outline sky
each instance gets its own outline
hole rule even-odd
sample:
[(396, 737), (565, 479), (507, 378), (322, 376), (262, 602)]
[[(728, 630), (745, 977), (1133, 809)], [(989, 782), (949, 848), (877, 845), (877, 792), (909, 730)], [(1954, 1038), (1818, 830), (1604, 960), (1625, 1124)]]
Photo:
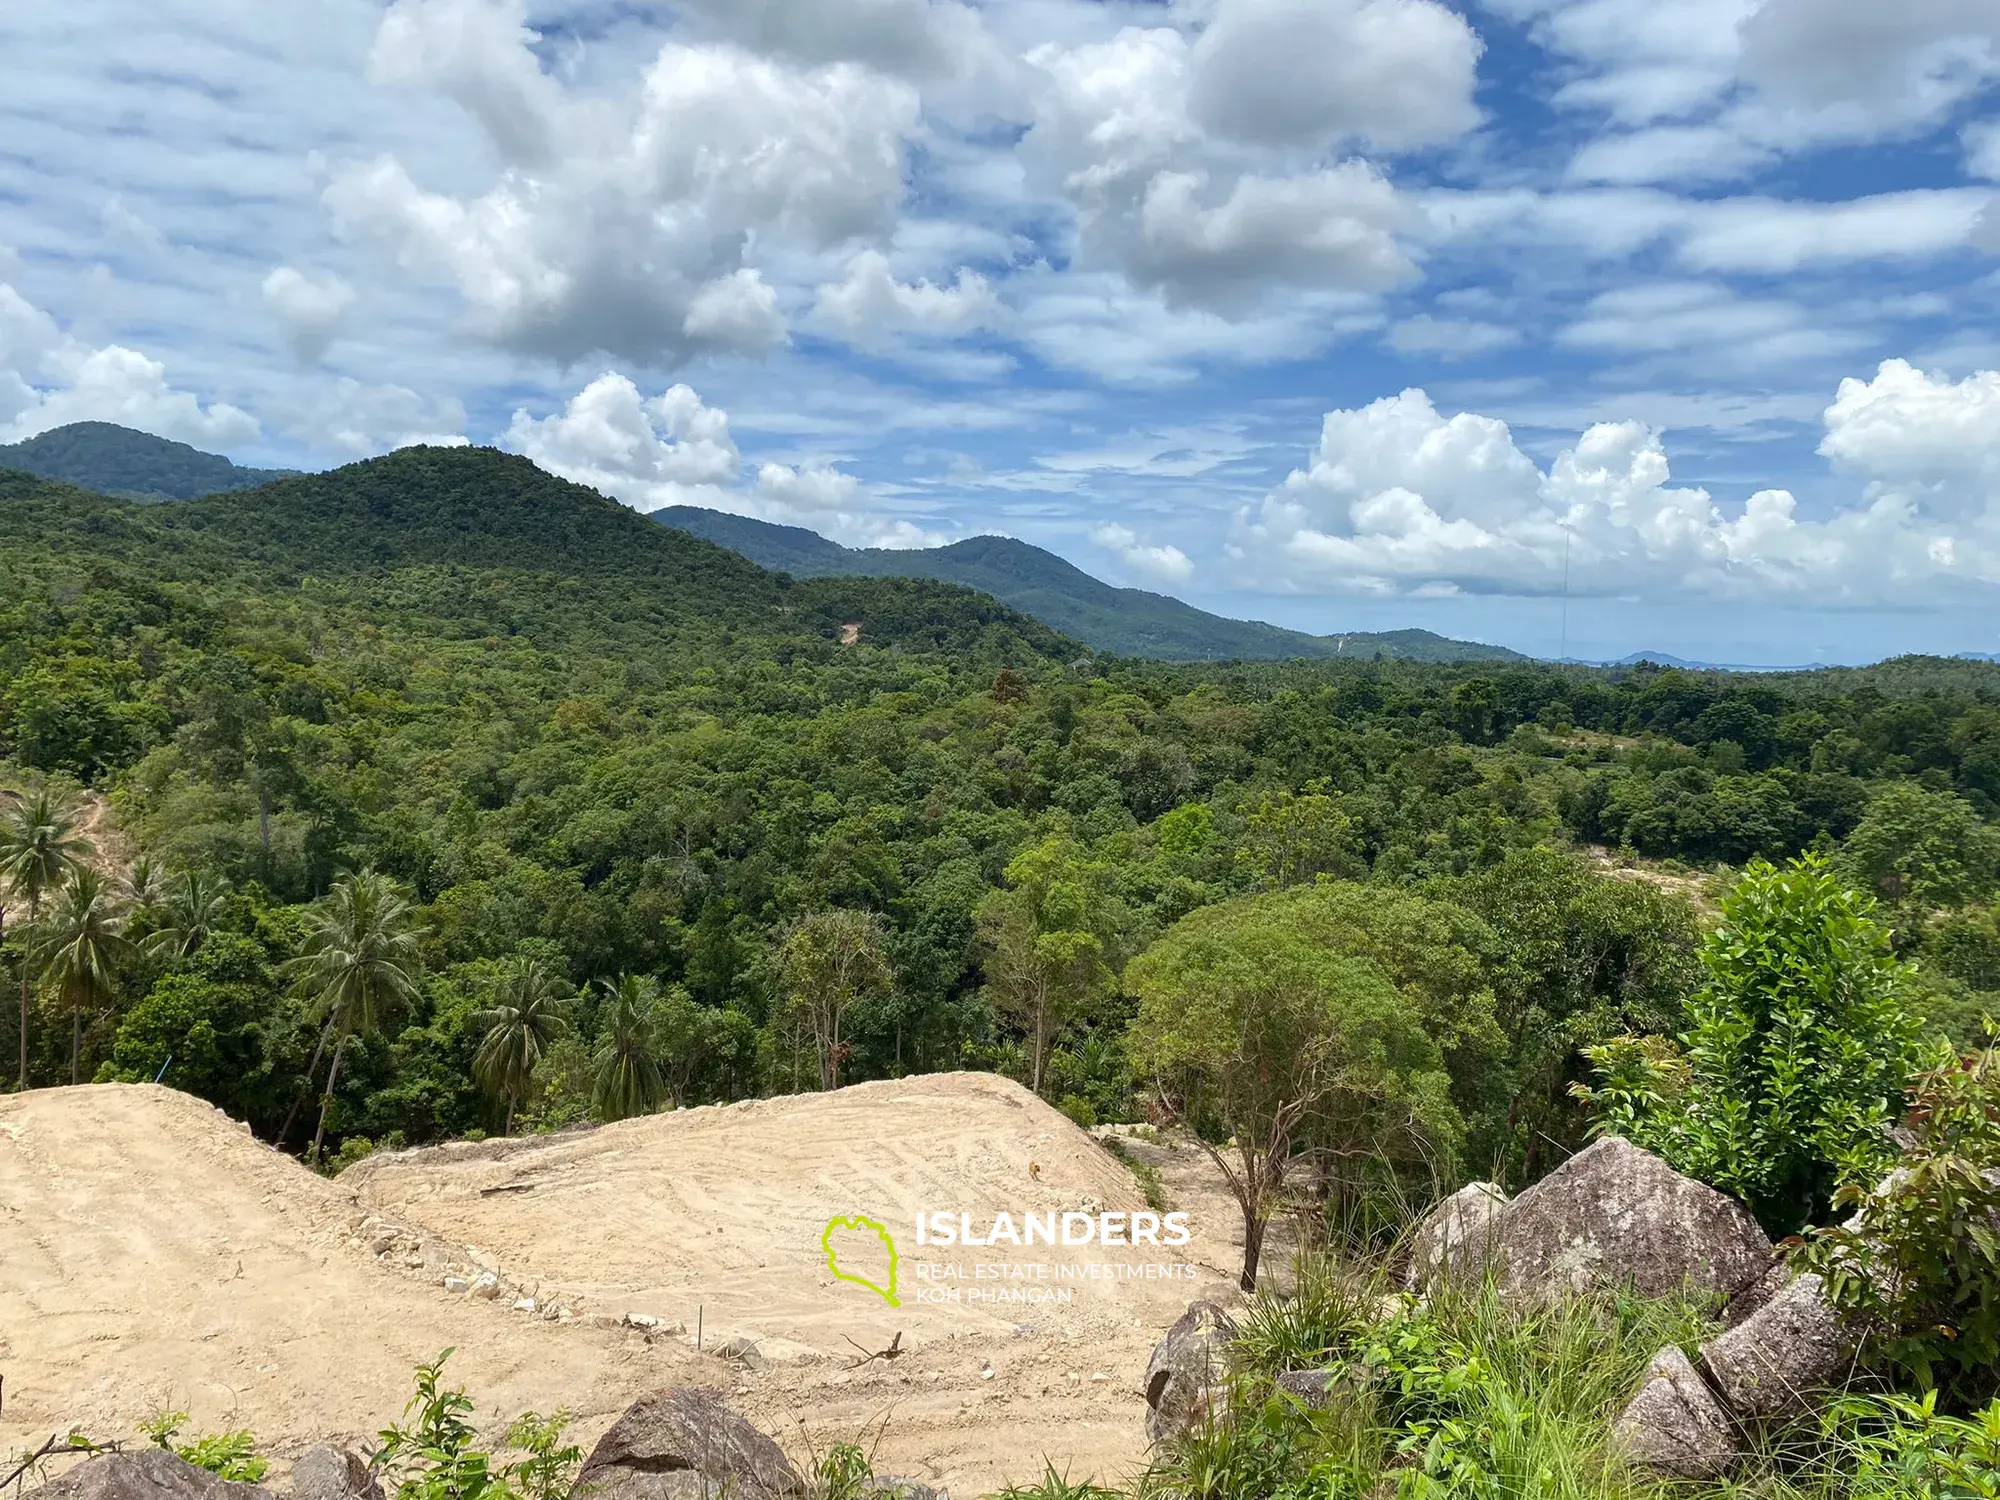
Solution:
[(920, 546), (996, 531), (1051, 548), (1103, 579), (1314, 632), (1421, 626), (1531, 652), (1607, 659), (1640, 649), (1745, 665), (1865, 661), (1907, 651), (2000, 651), (2000, 0), (312, 0), (69, 0), (0, 7), (0, 443), (83, 418), (121, 422), (255, 464), (323, 468), (422, 441), (497, 444), (645, 510), (685, 502), (806, 526), (851, 545)]

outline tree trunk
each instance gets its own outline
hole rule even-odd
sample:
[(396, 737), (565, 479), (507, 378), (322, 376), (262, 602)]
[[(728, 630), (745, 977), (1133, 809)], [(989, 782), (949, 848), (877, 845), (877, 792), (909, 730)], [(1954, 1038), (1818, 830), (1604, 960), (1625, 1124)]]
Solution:
[(302, 1085), (274, 1142), (275, 1147), (282, 1150), (301, 1107), (310, 1093), (311, 1083), (334, 1027), (335, 1017), (330, 1016), (321, 1033)]
[(78, 1077), (81, 1025), (79, 1008), (72, 1006), (72, 1044), (70, 1058), (70, 1082), (73, 1087), (79, 1082)]
[(1244, 1224), (1244, 1253), (1239, 1285), (1246, 1294), (1254, 1294), (1257, 1287), (1257, 1275), (1266, 1227), (1266, 1221), (1261, 1211), (1261, 1193), (1245, 1193), (1243, 1202)]
[(322, 1106), (314, 1139), (308, 1157), (308, 1165), (317, 1167), (320, 1157), (327, 1120), (333, 1100), (337, 1077), (346, 1038), (343, 1034), (335, 1045), (330, 1067), (326, 1091), (322, 1097)]
[(507, 1102), (506, 1116), (503, 1135), (511, 1137), (515, 1114), (515, 1102), (511, 1094)]
[(1037, 1008), (1034, 1028), (1031, 1067), (1031, 1091), (1039, 1097), (1043, 1092), (1044, 1068), (1047, 1047), (1048, 1019), (1047, 1005)]

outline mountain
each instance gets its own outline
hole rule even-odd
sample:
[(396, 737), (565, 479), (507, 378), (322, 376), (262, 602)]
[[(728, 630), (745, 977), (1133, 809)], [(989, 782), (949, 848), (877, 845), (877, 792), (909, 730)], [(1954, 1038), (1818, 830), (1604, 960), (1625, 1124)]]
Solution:
[(0, 470), (0, 543), (16, 543), (55, 566), (107, 560), (136, 566), (154, 580), (253, 590), (309, 590), (349, 600), (371, 621), (421, 617), (472, 637), (527, 636), (546, 649), (599, 649), (603, 643), (649, 655), (677, 644), (682, 654), (731, 648), (738, 637), (781, 659), (784, 640), (839, 643), (1071, 661), (1083, 646), (969, 588), (924, 579), (792, 579), (684, 532), (663, 528), (591, 489), (551, 476), (526, 459), (489, 449), (415, 447), (342, 468), (170, 505), (136, 504), (23, 473)]
[(14, 469), (116, 497), (149, 501), (191, 499), (216, 493), (251, 488), (285, 476), (291, 472), (242, 468), (228, 459), (146, 433), (104, 422), (80, 422), (56, 428), (14, 445), (0, 445), (0, 468)]
[(1122, 655), (1173, 661), (1366, 658), (1387, 657), (1427, 661), (1526, 660), (1505, 648), (1452, 640), (1421, 629), (1320, 637), (1263, 623), (1223, 618), (1156, 592), (1109, 586), (1046, 550), (1009, 538), (983, 535), (934, 549), (849, 549), (808, 530), (694, 507), (674, 506), (652, 512), (652, 520), (737, 552), (762, 566), (804, 578), (841, 576), (918, 577), (954, 582), (980, 590), (1097, 649)]

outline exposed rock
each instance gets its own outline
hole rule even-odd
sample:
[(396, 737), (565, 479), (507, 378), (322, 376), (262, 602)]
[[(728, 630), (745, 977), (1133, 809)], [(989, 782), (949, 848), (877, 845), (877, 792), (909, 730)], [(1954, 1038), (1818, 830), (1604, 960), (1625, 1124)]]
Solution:
[(1605, 1137), (1567, 1161), (1554, 1172), (1516, 1197), (1496, 1216), (1490, 1237), (1497, 1284), (1507, 1292), (1583, 1290), (1594, 1285), (1628, 1286), (1645, 1296), (1664, 1296), (1684, 1287), (1727, 1295), (1761, 1277), (1771, 1262), (1771, 1244), (1750, 1213), (1736, 1200), (1674, 1171), (1659, 1159), (1619, 1137)]
[(1412, 1289), (1427, 1287), (1438, 1275), (1481, 1274), (1498, 1219), (1508, 1204), (1507, 1195), (1493, 1182), (1473, 1182), (1434, 1205), (1421, 1221), (1410, 1242), (1410, 1261), (1405, 1283)]
[(499, 1277), (489, 1270), (480, 1272), (471, 1283), (471, 1294), (476, 1297), (489, 1300), (498, 1298), (502, 1289)]
[(1860, 1341), (1851, 1323), (1825, 1301), (1821, 1277), (1807, 1272), (1791, 1279), (1751, 1316), (1701, 1347), (1702, 1358), (1721, 1398), (1741, 1417), (1759, 1418), (1800, 1412), (1808, 1407), (1810, 1395), (1839, 1383), (1850, 1369)]
[(1763, 1274), (1734, 1293), (1723, 1310), (1722, 1327), (1732, 1328), (1745, 1321), (1766, 1305), (1785, 1285), (1793, 1274), (1785, 1262), (1774, 1255)]
[(269, 1491), (255, 1485), (225, 1481), (166, 1450), (155, 1447), (93, 1457), (29, 1494), (31, 1500), (273, 1500)]
[(321, 1445), (308, 1450), (293, 1466), (289, 1480), (294, 1500), (383, 1500), (383, 1490), (378, 1477), (363, 1457), (353, 1451), (328, 1445)]
[(455, 1275), (447, 1275), (442, 1278), (442, 1286), (448, 1292), (455, 1294), (464, 1294), (470, 1290), (471, 1284), (466, 1278)]
[(807, 1492), (803, 1479), (774, 1441), (728, 1408), (716, 1391), (676, 1386), (632, 1405), (597, 1444), (579, 1473), (572, 1500), (697, 1500), (727, 1494), (731, 1500), (797, 1500)]
[(1276, 1377), (1275, 1384), (1278, 1390), (1295, 1399), (1311, 1410), (1322, 1410), (1356, 1394), (1361, 1383), (1353, 1370), (1342, 1367), (1314, 1370), (1284, 1371)]
[(1150, 1359), (1144, 1379), (1148, 1408), (1146, 1431), (1150, 1441), (1161, 1442), (1183, 1435), (1201, 1421), (1228, 1374), (1227, 1344), (1237, 1336), (1236, 1325), (1218, 1304), (1204, 1301), (1194, 1303), (1169, 1329)]
[(1680, 1347), (1670, 1345), (1655, 1354), (1640, 1388), (1612, 1428), (1612, 1446), (1628, 1460), (1675, 1476), (1693, 1480), (1714, 1479), (1728, 1472), (1743, 1450), (1734, 1422)]
[(744, 1335), (739, 1335), (730, 1338), (712, 1350), (717, 1357), (741, 1364), (744, 1368), (753, 1370), (762, 1369), (766, 1362), (756, 1340)]

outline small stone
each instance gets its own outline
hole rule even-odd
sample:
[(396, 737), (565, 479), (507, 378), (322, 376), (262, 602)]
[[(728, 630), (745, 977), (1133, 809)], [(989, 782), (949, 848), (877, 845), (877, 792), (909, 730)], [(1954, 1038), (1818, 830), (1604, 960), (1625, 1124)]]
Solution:
[(499, 1279), (492, 1271), (482, 1271), (474, 1280), (471, 1287), (472, 1295), (487, 1300), (497, 1299), (501, 1291)]
[(472, 1283), (462, 1276), (452, 1275), (447, 1275), (442, 1278), (442, 1285), (446, 1291), (456, 1294), (463, 1294), (469, 1292)]
[(512, 1302), (513, 1310), (521, 1312), (532, 1313), (537, 1312), (537, 1301), (531, 1297), (522, 1297)]
[(641, 1312), (628, 1311), (624, 1317), (624, 1322), (631, 1327), (649, 1331), (663, 1327), (663, 1320), (657, 1316)]

